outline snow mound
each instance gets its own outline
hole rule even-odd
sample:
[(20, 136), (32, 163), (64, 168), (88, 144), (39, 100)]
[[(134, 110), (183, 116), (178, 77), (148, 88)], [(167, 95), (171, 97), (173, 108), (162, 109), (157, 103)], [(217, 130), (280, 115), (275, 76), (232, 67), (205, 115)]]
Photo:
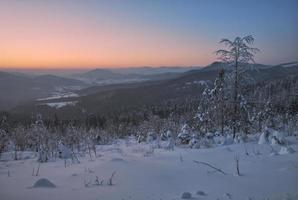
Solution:
[(168, 150), (174, 150), (175, 144), (175, 143), (174, 139), (170, 138), (168, 142), (166, 144), (164, 148)]
[(260, 136), (259, 139), (258, 144), (262, 145), (263, 144), (267, 144), (268, 142), (268, 133), (267, 132), (263, 132)]
[(225, 145), (223, 146), (228, 145), (232, 145), (234, 142), (233, 137), (229, 135), (227, 136), (222, 138), (221, 141), (221, 145)]
[(56, 186), (56, 185), (52, 183), (52, 182), (45, 178), (40, 178), (42, 179), (37, 180), (33, 186), (35, 188), (55, 188)]
[(281, 147), (281, 148), (279, 152), (280, 155), (291, 154), (295, 152), (295, 150), (293, 148), (289, 147)]
[(212, 141), (209, 139), (201, 139), (200, 142), (200, 148), (211, 148), (212, 146)]
[(277, 156), (279, 154), (275, 151), (272, 151), (270, 154), (270, 156)]
[(181, 196), (181, 199), (191, 199), (192, 197), (191, 193), (187, 192), (183, 192)]
[(62, 144), (60, 144), (59, 147), (59, 157), (63, 159), (71, 159), (72, 155), (72, 153), (70, 149), (64, 145)]
[(157, 139), (157, 134), (153, 132), (149, 132), (147, 135), (147, 143), (150, 143)]
[(287, 142), (285, 138), (285, 137), (284, 133), (276, 131), (273, 131), (271, 138), (270, 136), (271, 140), (271, 144), (274, 145), (285, 145)]
[(267, 128), (260, 136), (259, 139), (258, 144), (263, 145), (261, 144), (266, 144), (270, 143), (272, 145), (285, 145), (287, 142), (285, 138), (284, 133), (271, 129)]

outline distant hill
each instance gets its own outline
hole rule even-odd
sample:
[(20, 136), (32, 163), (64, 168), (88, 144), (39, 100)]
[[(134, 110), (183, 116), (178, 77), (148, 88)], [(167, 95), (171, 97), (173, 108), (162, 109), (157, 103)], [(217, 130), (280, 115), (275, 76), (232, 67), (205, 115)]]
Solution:
[(74, 79), (61, 77), (53, 75), (41, 75), (31, 78), (38, 84), (43, 84), (47, 86), (56, 87), (61, 87), (78, 86), (82, 86), (86, 85), (81, 81)]
[(24, 76), (20, 74), (10, 73), (4, 72), (0, 72), (0, 110), (8, 109), (16, 105), (26, 101), (31, 100), (42, 97), (45, 97), (56, 91), (63, 90), (67, 90), (78, 89), (86, 86), (86, 84), (78, 80), (77, 80), (50, 75), (32, 76)]
[(181, 67), (183, 66), (167, 66), (153, 67), (146, 66), (142, 67), (128, 67), (112, 69), (110, 70), (117, 73), (126, 74), (130, 74), (149, 75), (160, 74), (169, 73), (183, 73), (190, 70), (203, 68), (199, 66)]
[(175, 77), (179, 74), (186, 71), (186, 69), (182, 70), (182, 69), (167, 67), (169, 68), (150, 68), (134, 69), (130, 68), (122, 69), (104, 69), (100, 68), (88, 71), (88, 72), (77, 74), (74, 77), (80, 80), (90, 84), (97, 85), (107, 85), (121, 83), (125, 83), (138, 82), (152, 80), (157, 80), (174, 78)]
[[(221, 63), (214, 63), (202, 69), (194, 69), (183, 73), (177, 74), (172, 78), (168, 79), (152, 80), (140, 82), (115, 84), (102, 86), (94, 86), (83, 89), (76, 92), (79, 96), (67, 98), (51, 100), (47, 100), (46, 103), (65, 101), (73, 101), (78, 102), (74, 105), (59, 109), (51, 108), (44, 106), (37, 106), (41, 102), (35, 102), (14, 108), (13, 111), (16, 112), (25, 113), (34, 110), (34, 111), (49, 114), (58, 112), (67, 115), (74, 115), (79, 116), (86, 112), (97, 113), (106, 113), (112, 110), (115, 111), (131, 107), (140, 106), (147, 106), (154, 105), (173, 100), (182, 102), (190, 98), (199, 98), (199, 97), (206, 85), (211, 86), (221, 68)], [(293, 67), (271, 66), (258, 64), (254, 64), (248, 68), (248, 72), (254, 80), (254, 83), (260, 83), (266, 81), (271, 81), (283, 79), (287, 79), (289, 77), (298, 77), (298, 68)]]
[(298, 61), (294, 62), (292, 62), (279, 64), (279, 66), (286, 67), (298, 67)]
[(107, 69), (95, 69), (90, 71), (89, 71), (82, 74), (77, 75), (77, 77), (84, 78), (92, 80), (98, 80), (111, 79), (115, 79), (124, 78), (125, 76), (121, 74), (115, 73)]
[(173, 68), (169, 67), (160, 69), (154, 68), (146, 68), (148, 73), (141, 74), (131, 73), (140, 70), (145, 70), (145, 68), (139, 69), (121, 69), (122, 72), (129, 70), (129, 73), (123, 73), (117, 72), (117, 69), (112, 70), (106, 69), (96, 69), (81, 73), (77, 73), (71, 77), (62, 77), (48, 74), (42, 75), (23, 73), (15, 71), (9, 72), (0, 72), (0, 110), (7, 110), (19, 104), (22, 104), (28, 101), (32, 101), (36, 99), (48, 97), (53, 96), (51, 95), (59, 96), (59, 92), (61, 93), (88, 87), (90, 87), (89, 91), (93, 91), (94, 87), (90, 86), (103, 85), (112, 85), (123, 84), (140, 82), (152, 80), (152, 81), (172, 79), (180, 75), (179, 71), (183, 72), (185, 69), (177, 67)]
[[(208, 70), (220, 70), (218, 69), (232, 70), (233, 68), (233, 66), (232, 65), (228, 65), (224, 63), (220, 62), (214, 62), (209, 65), (201, 69), (205, 71)], [(273, 66), (269, 65), (260, 64), (254, 63), (256, 64), (243, 64), (240, 66), (250, 70), (258, 70), (263, 69), (270, 68)]]

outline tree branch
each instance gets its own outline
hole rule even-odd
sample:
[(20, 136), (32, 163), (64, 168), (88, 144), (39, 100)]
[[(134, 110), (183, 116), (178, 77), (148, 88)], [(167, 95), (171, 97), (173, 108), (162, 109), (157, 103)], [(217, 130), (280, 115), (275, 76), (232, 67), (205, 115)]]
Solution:
[(215, 167), (212, 165), (208, 163), (194, 160), (192, 161), (198, 164), (202, 164), (211, 168), (225, 175), (226, 175), (226, 173), (220, 169)]

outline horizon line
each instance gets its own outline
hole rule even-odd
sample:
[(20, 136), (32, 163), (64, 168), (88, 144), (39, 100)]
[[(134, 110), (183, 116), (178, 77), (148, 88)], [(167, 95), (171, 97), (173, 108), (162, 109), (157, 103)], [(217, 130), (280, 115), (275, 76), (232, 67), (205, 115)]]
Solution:
[[(51, 66), (43, 67), (45, 66), (35, 67), (28, 67), (24, 66), (16, 67), (18, 66), (12, 67), (5, 66), (0, 66), (0, 70), (4, 70), (8, 71), (15, 70), (37, 70), (41, 71), (54, 70), (62, 70), (60, 71), (67, 70), (83, 70), (102, 69), (123, 69), (142, 68), (173, 68), (178, 67), (182, 68), (185, 67), (185, 68), (189, 67), (200, 68), (205, 67), (217, 62), (223, 62), (221, 61), (217, 60), (205, 65), (159, 65), (157, 66), (153, 65), (149, 65), (121, 66), (108, 66), (110, 65), (104, 66), (66, 66), (62, 67), (56, 66)], [(291, 61), (289, 62), (285, 62), (276, 64), (254, 63), (251, 64), (260, 64), (274, 66), (282, 65), (292, 63), (298, 63), (298, 61)]]
[(0, 65), (0, 70), (79, 70), (98, 69), (122, 69), (141, 68), (172, 68), (179, 67), (181, 68), (186, 67), (184, 68), (191, 67), (204, 67), (209, 65), (209, 64), (207, 65), (164, 65), (156, 66), (150, 65), (130, 66), (103, 66), (85, 67), (76, 67), (78, 66), (70, 67), (1, 67)]

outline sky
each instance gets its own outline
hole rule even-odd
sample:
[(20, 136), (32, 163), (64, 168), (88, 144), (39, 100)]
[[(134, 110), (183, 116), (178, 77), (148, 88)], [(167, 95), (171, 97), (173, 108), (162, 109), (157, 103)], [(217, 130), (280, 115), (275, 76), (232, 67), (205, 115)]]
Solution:
[(215, 50), (222, 47), (218, 43), (219, 39), (226, 38), (232, 39), (238, 36), (253, 35), (255, 39), (254, 46), (261, 50), (256, 57), (256, 62), (266, 64), (277, 64), (285, 62), (298, 61), (298, 0), (171, 0), (36, 0), (0, 0), (0, 68), (78, 68), (156, 66), (205, 66), (216, 60)]

